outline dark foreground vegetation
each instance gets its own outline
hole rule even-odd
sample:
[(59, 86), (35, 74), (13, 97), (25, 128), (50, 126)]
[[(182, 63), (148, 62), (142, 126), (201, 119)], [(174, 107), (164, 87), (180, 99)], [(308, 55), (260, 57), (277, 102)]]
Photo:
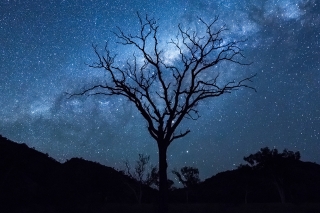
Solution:
[[(156, 212), (157, 195), (159, 191), (143, 185), (142, 190), (141, 204), (137, 204), (135, 190), (142, 185), (123, 173), (112, 168), (78, 158), (71, 159), (64, 163), (60, 163), (48, 156), (31, 148), (24, 144), (17, 144), (0, 136), (0, 212), (27, 212), (70, 213), (75, 212), (80, 213), (88, 212), (92, 213), (109, 212)], [(287, 161), (279, 161), (277, 157), (275, 162), (270, 163), (254, 161), (263, 156), (267, 157), (274, 156), (284, 158), (282, 154), (265, 148), (255, 155), (251, 155), (244, 159), (249, 163), (231, 171), (222, 172), (190, 188), (170, 190), (169, 197), (169, 212), (180, 212), (184, 213), (199, 212), (244, 212), (248, 213), (255, 212), (296, 212), (313, 213), (320, 212), (320, 165), (313, 163), (300, 161), (296, 153), (285, 152)]]
[[(273, 203), (262, 203), (240, 204), (232, 204), (228, 203), (224, 204), (208, 204), (200, 203), (196, 204), (192, 203), (191, 204), (183, 203), (169, 203), (169, 213), (320, 213), (320, 204), (310, 203), (299, 204), (295, 204), (287, 203), (289, 204)], [(107, 204), (99, 210), (99, 212), (118, 213), (126, 212), (141, 213), (148, 213), (157, 211), (157, 206), (153, 204), (143, 204), (139, 205), (135, 204)]]

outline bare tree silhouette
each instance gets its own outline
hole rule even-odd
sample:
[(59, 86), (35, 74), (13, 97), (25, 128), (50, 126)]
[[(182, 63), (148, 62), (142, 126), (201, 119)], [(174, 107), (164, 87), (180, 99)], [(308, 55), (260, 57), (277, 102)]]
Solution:
[(105, 83), (95, 85), (80, 92), (71, 94), (70, 96), (83, 95), (103, 95), (110, 96), (117, 95), (122, 96), (134, 104), (147, 123), (147, 129), (158, 145), (159, 163), (159, 212), (168, 212), (167, 190), (167, 148), (175, 140), (186, 136), (191, 130), (177, 131), (178, 127), (185, 118), (196, 120), (200, 117), (197, 107), (199, 103), (206, 99), (218, 97), (223, 94), (242, 88), (249, 88), (255, 90), (250, 84), (254, 75), (237, 80), (227, 81), (221, 79), (221, 73), (214, 67), (224, 61), (247, 66), (251, 63), (243, 63), (239, 60), (244, 58), (239, 44), (246, 41), (227, 41), (222, 38), (222, 34), (227, 30), (225, 26), (216, 27), (218, 16), (209, 24), (199, 17), (199, 22), (205, 30), (203, 34), (184, 28), (179, 24), (177, 36), (169, 41), (167, 45), (171, 45), (177, 52), (177, 58), (172, 62), (166, 60), (165, 51), (160, 48), (158, 36), (159, 26), (156, 19), (151, 18), (147, 15), (143, 18), (138, 14), (140, 29), (136, 35), (126, 34), (120, 27), (115, 34), (119, 41), (119, 45), (130, 46), (134, 47), (137, 52), (123, 64), (119, 65), (115, 54), (111, 53), (107, 43), (102, 55), (97, 46), (93, 46), (98, 61), (88, 66), (93, 68), (104, 69), (107, 79)]
[(124, 161), (125, 167), (124, 174), (128, 175), (131, 178), (137, 181), (138, 183), (138, 189), (136, 189), (128, 184), (127, 184), (133, 192), (139, 204), (141, 204), (142, 200), (142, 196), (143, 192), (142, 187), (145, 186), (149, 186), (153, 185), (157, 186), (158, 184), (158, 169), (157, 167), (152, 165), (151, 164), (149, 168), (147, 168), (149, 163), (150, 157), (149, 155), (139, 154), (139, 158), (136, 162), (134, 169), (132, 169), (128, 160)]

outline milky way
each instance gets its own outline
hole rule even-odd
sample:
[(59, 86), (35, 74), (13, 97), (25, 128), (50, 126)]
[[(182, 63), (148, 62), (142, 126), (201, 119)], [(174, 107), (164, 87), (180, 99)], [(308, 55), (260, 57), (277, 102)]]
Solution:
[(206, 178), (221, 171), (233, 169), (243, 162), (242, 158), (267, 146), (301, 152), (302, 160), (320, 163), (320, 4), (315, 0), (253, 0), (237, 1), (233, 0), (215, 1), (110, 1), (64, 0), (60, 1), (22, 0), (0, 0), (0, 134), (12, 140), (26, 144), (48, 154), (61, 162), (72, 157), (81, 157), (120, 169), (125, 159), (132, 161), (137, 159), (139, 153), (149, 154), (153, 163), (157, 163), (157, 146), (147, 131), (145, 122), (134, 106), (121, 97), (80, 97), (68, 99), (66, 92), (76, 92), (104, 78), (103, 72), (87, 66), (96, 60), (91, 44), (96, 44), (102, 47), (107, 40), (112, 51), (118, 54), (119, 61), (124, 60), (132, 54), (132, 49), (119, 45), (113, 31), (117, 30), (117, 26), (129, 33), (135, 33), (140, 28), (136, 12), (154, 17), (159, 20), (159, 40), (166, 53), (166, 59), (174, 61), (177, 53), (165, 44), (178, 33), (177, 24), (202, 32), (197, 16), (210, 23), (219, 14), (219, 25), (225, 24), (229, 30), (224, 35), (226, 39), (248, 39), (242, 47), (247, 60), (254, 63), (248, 67), (226, 65), (222, 67), (226, 73), (224, 77), (231, 80), (240, 75), (258, 74), (252, 84), (258, 91), (242, 90), (203, 102), (199, 107), (200, 117), (197, 121), (187, 120), (182, 125), (191, 129), (191, 133), (185, 137), (174, 142), (168, 149), (169, 170), (187, 165), (198, 167), (202, 178)]

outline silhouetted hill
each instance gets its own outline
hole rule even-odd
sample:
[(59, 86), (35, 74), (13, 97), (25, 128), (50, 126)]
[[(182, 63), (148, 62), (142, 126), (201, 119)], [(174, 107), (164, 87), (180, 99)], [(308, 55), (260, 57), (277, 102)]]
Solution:
[[(135, 180), (112, 168), (79, 158), (73, 158), (63, 163), (58, 162), (47, 155), (28, 147), (26, 144), (18, 144), (0, 136), (0, 212), (30, 212), (34, 213), (39, 212), (58, 213), (104, 212), (111, 206), (118, 205), (126, 207), (137, 202), (134, 191), (140, 187)], [(173, 203), (177, 202), (185, 203), (187, 195), (190, 203), (232, 203), (230, 204), (255, 203), (280, 202), (280, 197), (274, 183), (265, 174), (252, 170), (248, 166), (229, 171), (222, 172), (207, 179), (192, 189), (178, 189), (170, 192), (169, 200)], [(286, 172), (283, 181), (287, 201), (295, 204), (311, 202), (320, 203), (320, 165), (308, 162), (295, 161)], [(148, 187), (143, 187), (143, 203), (154, 203), (157, 196), (157, 191)]]
[[(188, 194), (189, 198), (189, 202), (218, 203), (231, 203), (235, 204), (248, 203), (276, 203), (281, 201), (275, 184), (270, 178), (261, 173), (251, 170), (247, 172), (244, 168), (219, 173), (207, 179), (196, 187), (189, 190)], [(305, 203), (309, 202), (320, 203), (320, 165), (315, 163), (298, 161), (290, 167), (290, 168), (283, 179), (283, 185), (287, 201), (291, 203)], [(172, 193), (171, 200), (174, 202), (186, 202), (186, 189), (178, 189)]]
[[(18, 144), (0, 136), (0, 212), (88, 212), (107, 203), (132, 203), (136, 202), (132, 188), (138, 187), (136, 182), (115, 169), (96, 163), (77, 158), (73, 158), (62, 164), (47, 155), (28, 147), (26, 144)], [(149, 188), (145, 188), (145, 197), (144, 202), (152, 202), (155, 195), (155, 191)]]
[(0, 136), (0, 196), (1, 204), (0, 208), (5, 207), (10, 209), (14, 208), (18, 210), (21, 206), (21, 211), (24, 206), (28, 206), (31, 203), (40, 203), (47, 204), (50, 199), (47, 195), (47, 189), (53, 181), (53, 175), (60, 165), (59, 163), (47, 155), (30, 148), (25, 144), (20, 144), (14, 143)]

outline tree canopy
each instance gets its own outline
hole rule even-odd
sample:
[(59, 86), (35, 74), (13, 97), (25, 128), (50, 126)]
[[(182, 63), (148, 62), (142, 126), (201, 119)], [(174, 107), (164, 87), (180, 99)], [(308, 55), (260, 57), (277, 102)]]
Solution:
[(252, 167), (259, 169), (265, 169), (271, 166), (276, 167), (281, 166), (281, 163), (300, 160), (300, 153), (299, 151), (295, 152), (284, 149), (282, 153), (279, 153), (279, 152), (276, 148), (270, 149), (267, 147), (263, 148), (261, 148), (258, 152), (254, 154), (250, 154), (249, 156), (245, 157), (244, 158), (245, 161), (249, 163)]
[(296, 162), (300, 160), (300, 152), (295, 152), (285, 149), (280, 154), (276, 148), (270, 149), (267, 147), (259, 149), (261, 150), (256, 153), (243, 158), (244, 160), (249, 163), (249, 164), (253, 170), (258, 172), (268, 178), (276, 187), (280, 197), (282, 203), (286, 203), (286, 195), (285, 191), (286, 185), (290, 177), (290, 170), (294, 167)]
[(183, 187), (189, 188), (194, 186), (200, 183), (199, 172), (198, 168), (185, 166), (180, 169), (180, 173), (178, 170), (173, 170), (172, 173), (176, 175), (179, 181), (180, 182), (185, 186)]

